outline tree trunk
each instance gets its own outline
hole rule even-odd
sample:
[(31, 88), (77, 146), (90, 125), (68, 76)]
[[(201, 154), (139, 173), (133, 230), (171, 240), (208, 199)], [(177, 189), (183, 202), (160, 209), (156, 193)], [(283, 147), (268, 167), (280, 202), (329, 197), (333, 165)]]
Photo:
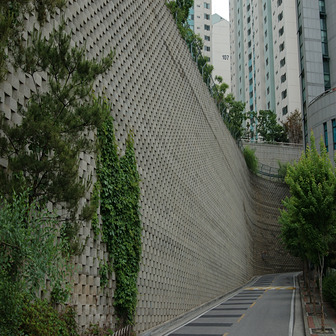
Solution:
[(321, 315), (321, 327), (323, 333), (325, 330), (325, 319), (324, 314), (323, 295), (323, 291), (322, 282), (324, 266), (324, 256), (319, 256), (319, 264), (320, 262), (319, 269), (319, 293), (320, 297)]

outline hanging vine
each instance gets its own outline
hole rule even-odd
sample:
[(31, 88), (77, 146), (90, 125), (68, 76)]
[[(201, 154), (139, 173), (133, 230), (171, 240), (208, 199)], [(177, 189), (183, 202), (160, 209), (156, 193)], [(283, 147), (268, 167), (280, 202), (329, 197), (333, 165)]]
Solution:
[(111, 116), (102, 126), (98, 132), (98, 137), (100, 149), (98, 175), (101, 187), (100, 195), (101, 205), (102, 226), (103, 240), (107, 245), (110, 261), (113, 265), (113, 269), (116, 276), (116, 288), (114, 296), (114, 306), (119, 322), (120, 327), (134, 323), (134, 318), (137, 301), (137, 289), (136, 285), (138, 276), (141, 253), (141, 234), (142, 230), (141, 225), (139, 207), (140, 188), (139, 187), (139, 176), (137, 170), (134, 148), (133, 134), (129, 134), (126, 144), (125, 156), (119, 157), (117, 145), (114, 132), (113, 120)]

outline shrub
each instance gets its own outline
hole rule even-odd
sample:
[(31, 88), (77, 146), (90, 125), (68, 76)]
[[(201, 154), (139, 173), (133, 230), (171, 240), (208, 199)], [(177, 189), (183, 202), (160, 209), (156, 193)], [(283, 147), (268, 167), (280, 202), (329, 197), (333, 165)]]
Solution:
[(66, 260), (61, 253), (62, 239), (58, 237), (58, 224), (54, 215), (46, 209), (42, 209), (34, 202), (29, 205), (29, 191), (18, 195), (14, 194), (13, 199), (9, 201), (0, 198), (0, 335), (18, 335), (18, 328), (22, 321), (23, 312), (26, 307), (26, 301), (33, 301), (40, 289), (44, 287), (46, 278), (50, 280), (51, 286), (63, 294), (63, 298), (66, 298), (67, 290), (64, 283), (70, 269), (66, 264)]
[(58, 311), (48, 302), (45, 300), (37, 299), (33, 301), (25, 300), (22, 312), (22, 322), (20, 326), (20, 334), (27, 336), (56, 336), (60, 335), (65, 336), (78, 336), (77, 325), (75, 319), (75, 310), (71, 307), (65, 307), (62, 311)]
[(243, 151), (244, 156), (247, 166), (252, 172), (256, 174), (258, 169), (258, 160), (255, 154), (255, 150), (252, 149), (248, 146), (246, 146)]
[(324, 277), (323, 282), (323, 287), (322, 285), (323, 291), (323, 295), (324, 299), (328, 302), (335, 308), (336, 308), (336, 272), (334, 272)]

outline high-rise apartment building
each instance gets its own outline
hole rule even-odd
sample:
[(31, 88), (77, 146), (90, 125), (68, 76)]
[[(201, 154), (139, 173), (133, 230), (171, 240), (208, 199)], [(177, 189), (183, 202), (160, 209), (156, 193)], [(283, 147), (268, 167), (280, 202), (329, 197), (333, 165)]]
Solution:
[(211, 63), (211, 18), (212, 4), (212, 0), (194, 0), (194, 6), (190, 9), (189, 14), (188, 23), (191, 29), (202, 38), (204, 46), (203, 47), (203, 55), (209, 58)]
[(246, 111), (272, 110), (276, 112), (278, 121), (285, 121), (290, 113), (301, 108), (301, 95), (299, 74), (299, 66), (297, 32), (297, 17), (295, 1), (275, 0), (230, 0), (230, 30), (231, 52), (231, 89), (237, 100), (246, 102)]
[(212, 74), (214, 79), (217, 75), (222, 77), (224, 82), (231, 86), (230, 61), (230, 26), (229, 22), (219, 15), (214, 13), (211, 17), (212, 28), (211, 43), (211, 63), (214, 67)]
[(312, 130), (318, 143), (322, 136), (333, 163), (336, 152), (336, 23), (336, 0), (318, 0), (314, 1), (296, 0), (297, 11), (300, 65), (300, 76), (302, 95), (302, 106), (305, 144), (309, 144), (310, 131)]

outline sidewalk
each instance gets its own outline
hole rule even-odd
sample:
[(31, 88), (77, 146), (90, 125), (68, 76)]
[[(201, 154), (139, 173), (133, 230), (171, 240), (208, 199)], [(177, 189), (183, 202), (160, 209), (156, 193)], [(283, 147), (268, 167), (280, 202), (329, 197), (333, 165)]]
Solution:
[[(309, 303), (310, 299), (307, 293), (303, 291), (301, 284), (300, 285), (300, 291), (303, 317), (305, 333), (306, 336), (314, 336), (335, 335), (336, 331), (336, 311), (326, 302), (324, 302), (325, 318), (325, 330), (326, 331), (322, 332), (321, 327), (321, 310), (320, 303), (315, 304), (316, 308), (316, 314), (314, 314), (314, 308), (313, 303)], [(318, 297), (316, 294), (316, 298)]]

